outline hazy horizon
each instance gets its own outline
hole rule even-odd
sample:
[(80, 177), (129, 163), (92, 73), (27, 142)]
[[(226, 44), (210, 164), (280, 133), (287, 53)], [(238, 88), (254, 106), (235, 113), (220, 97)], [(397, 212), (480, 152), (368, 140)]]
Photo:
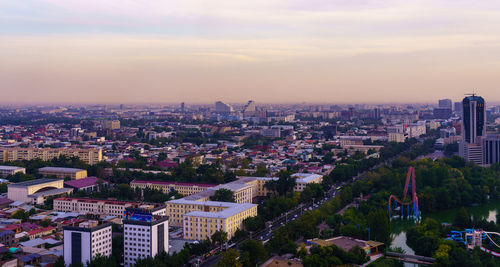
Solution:
[(278, 0), (233, 1), (225, 0), (200, 1), (192, 0), (177, 1), (161, 0), (86, 0), (0, 0), (0, 103), (138, 103), (210, 103), (219, 100), (231, 103), (243, 103), (251, 99), (261, 103), (320, 103), (331, 104), (368, 103), (436, 103), (437, 99), (449, 98), (456, 102), (473, 91), (485, 98), (488, 103), (499, 102), (500, 98), (496, 85), (500, 83), (500, 2), (463, 0), (412, 1), (378, 0)]

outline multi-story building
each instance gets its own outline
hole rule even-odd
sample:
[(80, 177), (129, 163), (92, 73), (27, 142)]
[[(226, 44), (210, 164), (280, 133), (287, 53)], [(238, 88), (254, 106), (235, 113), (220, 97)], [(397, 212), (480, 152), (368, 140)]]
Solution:
[(168, 216), (165, 216), (165, 206), (161, 206), (157, 207), (152, 207), (148, 208), (142, 207), (138, 209), (127, 209), (123, 220), (124, 234), (124, 267), (134, 266), (137, 260), (141, 258), (153, 257), (163, 251), (168, 253), (169, 247), (169, 241), (168, 237), (169, 231), (169, 225)]
[(483, 159), (482, 161), (483, 165), (490, 165), (496, 163), (500, 163), (500, 136), (498, 135), (494, 135), (492, 136), (488, 136), (482, 139)]
[(61, 179), (69, 178), (72, 180), (81, 179), (87, 177), (87, 171), (82, 169), (73, 168), (55, 167), (44, 167), (38, 169), (38, 172), (42, 175), (47, 177), (48, 176), (54, 176)]
[(104, 223), (100, 224), (96, 221), (87, 221), (81, 223), (77, 226), (63, 226), (64, 248), (64, 262), (68, 265), (73, 265), (82, 264), (85, 266), (98, 255), (109, 257), (112, 251), (112, 223)]
[(125, 212), (127, 208), (139, 207), (140, 203), (136, 202), (132, 202), (113, 200), (103, 200), (88, 198), (63, 197), (54, 199), (53, 204), (53, 208), (55, 211), (70, 212), (75, 212), (92, 214), (99, 215), (116, 216), (121, 217)]
[(308, 184), (314, 183), (318, 183), (318, 184), (322, 182), (323, 176), (321, 175), (309, 173), (297, 173), (292, 175), (292, 177), (296, 178), (296, 184), (294, 190), (299, 192), (303, 191)]
[(440, 108), (447, 108), (451, 110), (452, 108), (452, 100), (450, 99), (442, 99), (438, 101), (438, 104)]
[(120, 121), (118, 120), (105, 120), (102, 125), (104, 129), (114, 130), (116, 129), (120, 129)]
[(2, 244), (7, 247), (13, 246), (15, 242), (15, 234), (13, 231), (9, 230), (2, 230), (4, 231), (0, 231), (0, 244)]
[(229, 105), (220, 101), (217, 101), (215, 104), (215, 112), (221, 114), (229, 114), (233, 112), (234, 111), (232, 106)]
[(3, 162), (21, 160), (27, 160), (40, 159), (44, 161), (48, 161), (54, 158), (58, 158), (60, 156), (73, 157), (77, 157), (81, 160), (88, 164), (92, 165), (97, 163), (103, 160), (102, 155), (102, 149), (91, 149), (69, 148), (27, 148), (16, 147), (12, 148), (0, 148), (0, 161)]
[(26, 169), (21, 167), (13, 166), (2, 166), (4, 165), (0, 166), (0, 177), (6, 177), (10, 175), (13, 175), (17, 173), (21, 173), (25, 174), (26, 173)]
[(473, 95), (464, 98), (462, 102), (462, 140), (459, 146), (459, 153), (461, 157), (465, 158), (466, 161), (471, 161), (479, 165), (483, 164), (483, 151), (481, 138), (486, 137), (486, 111), (484, 99), (479, 96)]
[(269, 128), (265, 129), (261, 129), (260, 131), (260, 135), (264, 137), (271, 138), (280, 138), (281, 134), (281, 130), (278, 128)]
[(209, 188), (217, 186), (213, 184), (195, 183), (174, 182), (164, 181), (160, 181), (138, 180), (136, 179), (131, 182), (130, 185), (133, 189), (138, 188), (144, 189), (146, 188), (160, 190), (166, 193), (170, 193), (173, 189), (183, 196), (187, 196), (201, 192)]
[(249, 203), (236, 203), (209, 201), (194, 201), (183, 199), (179, 199), (166, 202), (166, 209), (171, 221), (172, 226), (184, 227), (184, 238), (192, 240), (203, 240), (210, 237), (216, 230), (223, 230), (228, 234), (228, 238), (231, 238), (237, 230), (242, 227), (242, 223), (245, 218), (252, 217), (257, 215), (257, 205)]

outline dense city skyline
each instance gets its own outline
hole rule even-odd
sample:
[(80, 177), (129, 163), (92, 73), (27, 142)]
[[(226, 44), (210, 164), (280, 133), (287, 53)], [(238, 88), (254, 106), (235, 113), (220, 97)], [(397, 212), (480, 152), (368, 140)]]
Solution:
[(179, 3), (168, 1), (76, 1), (47, 0), (9, 1), (0, 1), (0, 85), (2, 89), (2, 102), (89, 102), (93, 103), (170, 102), (211, 102), (215, 101), (242, 102), (251, 99), (261, 102), (327, 102), (331, 103), (362, 102), (432, 102), (437, 98), (458, 98), (476, 88), (478, 93), (491, 101), (500, 101), (496, 86), (500, 81), (497, 70), (499, 65), (499, 4), (491, 1), (358, 1), (262, 1), (238, 2), (221, 0), (208, 2), (186, 1)]

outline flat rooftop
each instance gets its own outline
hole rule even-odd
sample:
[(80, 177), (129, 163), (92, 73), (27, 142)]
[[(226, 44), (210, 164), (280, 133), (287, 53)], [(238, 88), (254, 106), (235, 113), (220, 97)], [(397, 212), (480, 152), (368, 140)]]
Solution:
[(257, 204), (243, 203), (232, 203), (237, 205), (235, 205), (231, 207), (225, 209), (221, 211), (216, 212), (194, 211), (185, 214), (185, 216), (210, 217), (208, 218), (228, 218), (247, 210), (257, 206)]
[(76, 173), (82, 171), (86, 171), (82, 169), (73, 168), (59, 167), (42, 167), (44, 168), (39, 168), (38, 171), (56, 172), (69, 173)]
[(15, 166), (10, 166), (0, 165), (0, 170), (15, 170), (24, 169), (26, 168)]
[(118, 200), (100, 199), (87, 198), (67, 197), (60, 197), (53, 200), (70, 201), (74, 201), (90, 203), (98, 203), (103, 202), (106, 204), (122, 205), (129, 204), (135, 204), (137, 205), (141, 203), (139, 202), (122, 201)]
[(44, 178), (40, 179), (37, 179), (13, 184), (8, 185), (8, 187), (24, 187), (38, 185), (49, 183), (56, 181), (60, 181), (59, 179), (55, 179)]
[(217, 186), (217, 184), (197, 183), (180, 182), (166, 181), (161, 181), (143, 180), (139, 180), (135, 179), (130, 183), (147, 184), (167, 185), (173, 185), (188, 186), (209, 187), (213, 187)]

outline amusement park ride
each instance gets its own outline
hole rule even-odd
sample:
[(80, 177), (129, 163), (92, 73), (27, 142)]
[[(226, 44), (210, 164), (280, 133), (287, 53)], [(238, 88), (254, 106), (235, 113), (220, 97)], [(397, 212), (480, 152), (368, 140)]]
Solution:
[[(415, 223), (420, 223), (421, 219), (421, 214), (419, 209), (418, 200), (416, 189), (415, 172), (414, 167), (410, 166), (407, 174), (403, 197), (403, 201), (392, 195), (389, 197), (388, 206), (388, 212), (391, 219), (394, 217), (404, 218), (415, 221)], [(500, 253), (488, 249), (483, 246), (483, 240), (489, 239), (490, 243), (500, 249), (500, 245), (495, 242), (491, 236), (492, 234), (500, 237), (500, 233), (483, 231), (478, 229), (467, 229), (464, 231), (452, 231), (447, 240), (451, 240), (462, 243), (470, 250), (474, 249), (474, 247), (479, 247), (483, 251), (497, 257), (500, 257)], [(412, 188), (411, 200), (406, 200), (409, 188)]]
[[(415, 171), (413, 166), (410, 166), (407, 174), (404, 191), (403, 197), (403, 201), (393, 195), (389, 196), (388, 207), (389, 218), (397, 217), (411, 219), (415, 221), (415, 223), (420, 223), (421, 219), (421, 214), (419, 208), (418, 201), (418, 197), (416, 191)], [(412, 192), (411, 197), (411, 201), (404, 202), (407, 196), (408, 190), (411, 186)], [(411, 178), (411, 184), (409, 183)]]
[(483, 251), (497, 257), (500, 257), (500, 253), (490, 250), (486, 248), (482, 245), (483, 240), (489, 239), (490, 243), (495, 246), (499, 248), (500, 247), (493, 239), (490, 235), (495, 235), (500, 236), (500, 233), (492, 232), (487, 232), (482, 230), (474, 229), (467, 229), (464, 231), (451, 231), (447, 240), (451, 240), (462, 243), (466, 246), (466, 248), (470, 250), (474, 249), (477, 245)]

